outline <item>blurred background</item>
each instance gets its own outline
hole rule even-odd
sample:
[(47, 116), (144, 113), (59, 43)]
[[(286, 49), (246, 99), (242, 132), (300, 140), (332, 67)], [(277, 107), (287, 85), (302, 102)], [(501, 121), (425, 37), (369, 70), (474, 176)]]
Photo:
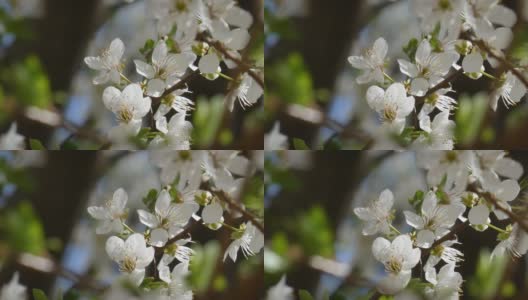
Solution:
[[(97, 55), (101, 50), (107, 47), (114, 38), (119, 37), (126, 44), (123, 58), (127, 63), (124, 72), (131, 75), (131, 81), (139, 79), (132, 60), (142, 57), (139, 51), (147, 40), (156, 37), (155, 25), (148, 13), (148, 1), (137, 0), (0, 0), (0, 133), (6, 132), (12, 122), (16, 122), (22, 135), (39, 141), (48, 148), (75, 149), (93, 149), (101, 146), (99, 140), (116, 123), (113, 114), (104, 107), (102, 100), (103, 86), (93, 86), (92, 81), (94, 74), (83, 62), (84, 57)], [(190, 82), (189, 88), (195, 93), (187, 95), (196, 103), (194, 112), (189, 119), (194, 124), (193, 147), (197, 149), (262, 149), (262, 104), (244, 110), (237, 104), (232, 114), (223, 105), (228, 80), (209, 81), (199, 76)], [(254, 23), (251, 29), (252, 39), (244, 55), (255, 61), (257, 65), (263, 66), (263, 38), (262, 0), (239, 0), (240, 6), (254, 15)]]
[[(411, 228), (406, 223), (402, 211), (412, 209), (407, 199), (412, 199), (417, 190), (426, 190), (425, 171), (416, 165), (416, 152), (354, 151), (323, 152), (319, 151), (278, 151), (267, 153), (265, 164), (265, 213), (268, 226), (266, 230), (265, 267), (265, 282), (267, 288), (276, 284), (284, 274), (288, 284), (297, 290), (307, 290), (317, 299), (360, 299), (370, 299), (376, 282), (384, 276), (384, 266), (373, 258), (371, 247), (374, 237), (362, 236), (362, 224), (353, 212), (353, 208), (366, 206), (369, 201), (378, 198), (383, 189), (390, 189), (394, 194), (394, 208), (397, 216), (392, 224), (402, 232), (409, 232)], [(490, 261), (490, 253), (498, 243), (496, 239), (497, 233), (490, 230), (479, 232), (467, 227), (457, 235), (461, 245), (455, 247), (464, 253), (464, 260), (457, 269), (464, 279), (462, 299), (528, 299), (527, 255), (515, 260), (509, 258)], [(526, 171), (528, 165), (528, 152), (511, 152), (510, 156), (521, 163)], [(421, 299), (408, 294), (406, 299)]]
[[(377, 116), (368, 106), (365, 99), (365, 92), (369, 85), (356, 85), (355, 78), (361, 73), (351, 67), (347, 60), (348, 56), (361, 54), (362, 49), (369, 48), (378, 37), (383, 37), (388, 41), (390, 62), (389, 75), (399, 73), (396, 59), (404, 57), (403, 47), (413, 38), (420, 37), (419, 23), (413, 12), (412, 0), (330, 0), (326, 1), (310, 0), (265, 0), (265, 23), (266, 95), (265, 108), (268, 133), (278, 120), (281, 132), (289, 137), (290, 149), (341, 149), (361, 149), (368, 145), (371, 137), (379, 126)], [(523, 149), (528, 147), (528, 140), (516, 138), (528, 129), (528, 103), (523, 100), (515, 107), (507, 109), (501, 104), (495, 113), (489, 107), (488, 93), (493, 87), (491, 81), (486, 79), (475, 81), (462, 76), (454, 82), (453, 87), (459, 93), (453, 94), (458, 101), (458, 108), (455, 113), (457, 147), (463, 149)], [(528, 58), (528, 3), (523, 0), (502, 0), (503, 4), (513, 9), (518, 14), (518, 21), (513, 30), (515, 39), (507, 52), (511, 60), (526, 62)], [(303, 140), (306, 144), (294, 143), (294, 139)]]
[[(143, 200), (152, 188), (160, 190), (160, 170), (152, 160), (154, 155), (164, 155), (166, 159), (179, 152), (161, 153), (148, 152), (90, 151), (21, 151), (17, 152), (0, 152), (0, 288), (10, 280), (15, 272), (19, 272), (21, 283), (28, 287), (28, 294), (34, 288), (41, 289), (52, 299), (58, 299), (59, 294), (64, 294), (64, 299), (96, 299), (123, 300), (138, 299), (139, 290), (120, 281), (118, 266), (105, 253), (105, 243), (109, 235), (95, 235), (97, 224), (87, 213), (87, 206), (101, 206), (120, 186), (128, 193), (129, 225), (139, 231), (144, 227), (138, 220), (136, 209), (146, 209)], [(203, 226), (197, 226), (192, 235), (194, 243), (189, 245), (195, 252), (190, 269), (192, 273), (187, 279), (195, 294), (195, 299), (256, 299), (263, 291), (263, 253), (245, 259), (241, 253), (236, 263), (227, 260), (223, 263), (223, 255), (230, 242), (230, 231), (224, 228), (217, 231), (208, 230)], [(242, 199), (245, 206), (253, 212), (262, 212), (263, 183), (261, 170), (257, 172), (248, 184)], [(261, 153), (245, 153), (260, 170), (263, 161)], [(235, 219), (225, 213), (226, 222), (237, 226), (240, 219)]]

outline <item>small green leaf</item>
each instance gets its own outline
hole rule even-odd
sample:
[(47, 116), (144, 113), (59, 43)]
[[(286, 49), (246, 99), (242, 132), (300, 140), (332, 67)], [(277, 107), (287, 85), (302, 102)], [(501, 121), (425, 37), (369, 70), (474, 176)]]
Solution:
[(144, 197), (142, 201), (146, 207), (148, 207), (149, 210), (153, 211), (154, 209), (158, 194), (158, 192), (156, 189), (152, 189), (148, 192), (147, 196)]
[(35, 139), (30, 139), (30, 149), (33, 150), (46, 150), (46, 149), (39, 140)]
[(42, 290), (38, 289), (33, 289), (33, 296), (35, 300), (48, 300), (47, 296), (45, 294)]
[(411, 61), (414, 62), (415, 60), (415, 56), (418, 46), (418, 41), (416, 38), (412, 38), (407, 45), (403, 47), (403, 49), (404, 53), (408, 56)]
[(294, 138), (293, 141), (295, 151), (296, 150), (310, 150), (310, 147), (302, 140), (298, 138)]
[(313, 300), (313, 298), (309, 292), (305, 290), (300, 290), (299, 292), (299, 296), (300, 300)]

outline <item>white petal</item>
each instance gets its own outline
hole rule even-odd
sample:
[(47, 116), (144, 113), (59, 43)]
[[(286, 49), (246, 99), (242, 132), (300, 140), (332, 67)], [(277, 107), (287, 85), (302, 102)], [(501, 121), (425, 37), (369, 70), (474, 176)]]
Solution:
[(251, 38), (251, 37), (247, 30), (242, 28), (238, 28), (233, 30), (230, 32), (230, 39), (226, 44), (226, 46), (233, 50), (241, 50), (245, 48), (249, 42)]
[(381, 280), (376, 288), (383, 294), (391, 295), (400, 291), (406, 287), (410, 280), (411, 276), (411, 271), (403, 271), (396, 275), (390, 275)]
[(374, 110), (377, 111), (382, 111), (384, 106), (384, 99), (385, 91), (381, 88), (377, 86), (371, 86), (367, 91), (367, 92), (366, 96), (368, 105)]
[(353, 67), (357, 69), (367, 69), (371, 68), (369, 66), (363, 57), (359, 56), (350, 56), (348, 59), (348, 61), (352, 66)]
[(217, 55), (213, 53), (209, 53), (201, 58), (198, 65), (200, 72), (207, 74), (216, 73), (220, 63), (220, 61)]
[(160, 247), (164, 246), (167, 242), (168, 238), (169, 238), (168, 233), (165, 229), (159, 228), (152, 230), (150, 237), (150, 244), (156, 247)]
[(512, 159), (508, 158), (502, 158), (495, 162), (494, 167), (494, 169), (499, 175), (516, 180), (517, 180), (522, 176), (523, 172), (523, 166), (518, 162)]
[(359, 207), (358, 208), (354, 208), (354, 212), (358, 217), (360, 219), (364, 221), (370, 221), (376, 219), (376, 215), (372, 214), (369, 208)]
[(120, 188), (114, 192), (112, 202), (112, 207), (117, 211), (123, 211), (125, 208), (127, 203), (128, 197), (127, 193), (126, 192), (123, 188)]
[(162, 80), (157, 78), (149, 81), (147, 87), (146, 94), (153, 97), (159, 97), (164, 93), (166, 88), (166, 83)]
[(494, 34), (495, 40), (491, 42), (492, 46), (498, 49), (506, 49), (511, 43), (513, 39), (513, 33), (511, 29), (506, 27), (502, 27), (496, 29)]
[(404, 211), (405, 219), (406, 217), (406, 222), (411, 226), (417, 229), (422, 229), (424, 226), (424, 221), (422, 217), (418, 215), (413, 212), (409, 211)]
[(152, 62), (154, 65), (161, 66), (163, 63), (166, 57), (167, 57), (168, 51), (165, 41), (161, 40), (157, 42), (156, 46), (153, 51), (152, 58)]
[(387, 239), (381, 237), (377, 237), (374, 241), (372, 245), (372, 251), (373, 255), (377, 260), (381, 262), (385, 262), (388, 259), (387, 254), (389, 250), (391, 244), (390, 243)]
[(412, 242), (409, 236), (407, 235), (399, 235), (399, 236), (395, 238), (392, 242), (391, 246), (394, 252), (397, 253), (405, 253), (412, 250)]
[(429, 89), (430, 86), (429, 81), (423, 78), (417, 78), (413, 80), (412, 79), (411, 88), (411, 94), (420, 97), (424, 96)]
[(379, 37), (375, 42), (373, 46), (373, 51), (379, 59), (384, 59), (388, 51), (388, 45), (386, 41), (383, 37)]
[(433, 216), (437, 207), (438, 200), (435, 193), (433, 191), (429, 191), (426, 195), (421, 207), (422, 213), (426, 216)]
[(462, 66), (464, 70), (464, 72), (471, 73), (477, 73), (481, 71), (481, 67), (483, 66), (484, 60), (481, 54), (477, 52), (473, 52), (467, 56), (463, 59)]
[(125, 250), (124, 250), (126, 254), (135, 254), (139, 252), (146, 247), (146, 243), (143, 235), (138, 233), (133, 233), (135, 234), (130, 235), (125, 242)]
[(94, 218), (100, 220), (108, 219), (112, 216), (110, 216), (108, 210), (103, 207), (91, 206), (92, 207), (88, 207), (87, 212)]
[(512, 27), (516, 22), (517, 21), (517, 17), (514, 11), (502, 5), (496, 5), (491, 8), (491, 9), (488, 16), (489, 20), (493, 23), (504, 26), (508, 27)]
[(478, 225), (487, 224), (488, 217), (490, 212), (487, 206), (483, 204), (480, 204), (470, 209), (468, 216), (469, 221), (471, 224)]
[(121, 239), (115, 236), (111, 236), (106, 242), (105, 248), (106, 252), (111, 259), (118, 262), (122, 260), (123, 259), (125, 255), (124, 250), (124, 246), (125, 242)]
[(412, 78), (414, 78), (418, 76), (418, 70), (416, 66), (412, 63), (406, 60), (402, 59), (398, 59), (398, 63), (400, 68), (400, 71), (406, 75)]
[(113, 40), (110, 45), (109, 48), (110, 55), (114, 58), (118, 60), (121, 59), (122, 56), (124, 52), (124, 45), (122, 41), (118, 38), (117, 38)]
[(104, 68), (104, 64), (103, 63), (99, 57), (85, 57), (84, 62), (92, 69), (96, 70), (100, 70)]
[(237, 6), (232, 6), (234, 7), (229, 8), (224, 17), (225, 21), (229, 24), (233, 26), (239, 27), (247, 29), (250, 27), (253, 22), (253, 18), (251, 14), (247, 11)]
[(203, 210), (201, 215), (203, 220), (205, 224), (211, 224), (220, 222), (221, 219), (223, 214), (223, 209), (222, 207), (219, 203), (215, 202), (211, 204), (206, 206)]
[(171, 197), (167, 190), (162, 190), (158, 196), (155, 206), (155, 210), (158, 215), (162, 215), (163, 216), (167, 214), (169, 210), (171, 203)]
[(416, 241), (418, 246), (422, 248), (430, 248), (433, 243), (435, 239), (435, 235), (432, 231), (428, 230), (422, 230), (418, 232)]
[(140, 220), (140, 222), (149, 227), (150, 228), (154, 228), (158, 226), (160, 224), (159, 223), (156, 217), (152, 214), (144, 210), (139, 209), (138, 212), (137, 210)]
[(383, 209), (384, 211), (389, 212), (391, 209), (393, 205), (393, 194), (389, 189), (385, 189), (380, 195), (377, 203), (379, 208)]
[(144, 279), (145, 275), (145, 270), (143, 269), (139, 270), (135, 269), (131, 274), (127, 275), (127, 279), (133, 284), (136, 286), (140, 286)]
[(513, 200), (518, 196), (520, 191), (520, 187), (517, 181), (509, 179), (504, 181), (499, 185), (497, 192), (496, 190), (496, 195), (500, 200), (508, 202)]
[(120, 101), (121, 91), (116, 88), (112, 86), (106, 87), (103, 93), (103, 102), (106, 108), (113, 112), (117, 112), (119, 110), (120, 106)]
[(425, 65), (428, 59), (431, 54), (431, 48), (430, 44), (428, 40), (424, 39), (425, 40), (422, 40), (418, 47), (415, 57), (416, 63), (419, 65)]
[(137, 73), (148, 79), (152, 79), (155, 75), (155, 71), (154, 67), (140, 60), (134, 60), (134, 61), (136, 68)]

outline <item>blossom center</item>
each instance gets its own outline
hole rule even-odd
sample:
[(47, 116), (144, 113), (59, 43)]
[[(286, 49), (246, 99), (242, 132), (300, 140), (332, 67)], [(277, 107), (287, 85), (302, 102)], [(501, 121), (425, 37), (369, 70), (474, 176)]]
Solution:
[(392, 257), (387, 263), (386, 261), (385, 267), (386, 271), (393, 274), (399, 274), (402, 269), (402, 263), (398, 258)]
[(393, 121), (396, 119), (397, 113), (395, 107), (391, 106), (385, 106), (383, 113), (383, 119), (386, 121), (392, 122)]
[(120, 271), (126, 273), (131, 273), (135, 270), (136, 266), (136, 259), (132, 258), (133, 257), (126, 256), (124, 260), (121, 263), (119, 267)]
[(129, 123), (132, 119), (132, 115), (133, 117), (132, 111), (128, 108), (124, 107), (120, 112), (119, 110), (118, 117), (119, 121), (126, 123)]

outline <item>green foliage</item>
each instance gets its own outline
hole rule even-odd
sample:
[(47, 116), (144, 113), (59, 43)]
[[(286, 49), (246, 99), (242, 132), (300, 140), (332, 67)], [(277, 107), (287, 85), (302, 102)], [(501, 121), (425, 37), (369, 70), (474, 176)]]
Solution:
[(285, 58), (269, 66), (266, 64), (266, 70), (267, 74), (266, 79), (273, 88), (273, 94), (276, 94), (283, 102), (290, 103), (294, 103), (304, 105), (309, 105), (315, 100), (311, 74), (306, 67), (301, 54), (296, 52), (292, 52)]
[(290, 170), (281, 168), (281, 167), (274, 164), (269, 160), (267, 158), (265, 161), (265, 171), (269, 176), (271, 183), (279, 184), (283, 188), (290, 190), (297, 190), (301, 184), (299, 180)]
[(224, 99), (220, 96), (216, 96), (210, 99), (203, 98), (201, 97), (197, 99), (195, 112), (193, 116), (193, 123), (194, 129), (192, 133), (193, 135), (193, 140), (195, 147), (202, 148), (206, 148), (214, 143), (223, 118), (224, 108)]
[(34, 299), (37, 300), (48, 300), (47, 296), (45, 294), (42, 290), (38, 289), (33, 289), (32, 291)]
[(157, 280), (155, 278), (151, 277), (145, 277), (143, 281), (140, 286), (140, 288), (147, 291), (160, 289), (161, 288), (167, 287), (167, 283), (163, 281)]
[(421, 207), (424, 200), (425, 193), (423, 191), (419, 190), (417, 191), (416, 191), (413, 197), (408, 199), (409, 204), (417, 211), (421, 211)]
[(410, 40), (407, 45), (403, 47), (403, 52), (407, 55), (411, 62), (414, 62), (415, 60), (415, 56), (419, 43), (417, 39), (415, 38), (414, 38)]
[(341, 141), (337, 135), (334, 135), (325, 142), (323, 146), (323, 149), (327, 151), (333, 151), (342, 150), (343, 148), (342, 142)]
[(499, 284), (501, 281), (502, 275), (505, 269), (508, 257), (506, 256), (498, 256), (491, 260), (489, 252), (483, 249), (480, 253), (476, 269), (474, 276), (469, 279), (467, 283), (468, 289), (468, 294), (474, 299), (489, 299), (495, 295), (500, 287)]
[(310, 150), (310, 148), (306, 143), (306, 142), (301, 139), (297, 138), (294, 138), (293, 140), (294, 150)]
[(456, 112), (455, 121), (457, 125), (455, 132), (456, 140), (462, 145), (473, 144), (479, 136), (479, 131), (488, 108), (488, 99), (486, 94), (479, 94), (471, 98), (467, 96), (462, 96), (459, 102), (458, 110)]
[(155, 204), (158, 196), (158, 191), (155, 189), (150, 189), (148, 193), (142, 200), (143, 204), (151, 211), (154, 211)]
[(33, 150), (46, 150), (46, 149), (42, 143), (39, 140), (35, 139), (30, 139), (29, 141), (30, 145), (30, 149)]
[(148, 59), (149, 56), (152, 52), (155, 46), (155, 44), (154, 40), (150, 39), (148, 39), (145, 43), (143, 47), (140, 50), (139, 48), (140, 53)]
[(5, 183), (11, 183), (15, 185), (19, 189), (26, 192), (31, 192), (34, 187), (34, 183), (31, 178), (29, 174), (23, 169), (12, 168), (4, 159), (0, 159), (0, 173), (3, 173), (5, 177)]
[(38, 218), (29, 202), (22, 202), (12, 209), (6, 211), (0, 219), (0, 231), (4, 232), (1, 236), (6, 240), (10, 247), (17, 252), (27, 252), (35, 254), (41, 254), (46, 248), (46, 244), (44, 232), (40, 219)]
[(216, 266), (217, 261), (221, 250), (218, 241), (213, 240), (208, 242), (202, 246), (198, 244), (194, 247), (195, 253), (191, 261), (190, 266), (191, 275), (190, 275), (189, 279), (195, 291), (198, 292), (206, 291), (212, 282), (214, 273)]
[(304, 290), (300, 290), (299, 293), (299, 299), (302, 300), (312, 300), (314, 299), (308, 291)]
[(47, 107), (51, 102), (52, 97), (50, 85), (48, 77), (44, 70), (38, 57), (31, 55), (26, 58), (23, 62), (15, 64), (9, 68), (3, 70), (1, 74), (1, 78), (6, 84), (6, 92), (10, 92), (13, 93), (17, 101), (23, 105), (30, 105), (40, 107)]
[(322, 207), (318, 206), (315, 206), (307, 211), (296, 217), (294, 231), (303, 249), (305, 249), (307, 255), (320, 255), (326, 257), (331, 257), (334, 253), (334, 236), (326, 213)]
[(264, 179), (260, 176), (256, 176), (248, 179), (249, 180), (245, 195), (244, 194), (243, 202), (246, 208), (255, 213), (259, 216), (263, 218), (264, 210), (263, 203), (262, 199), (264, 199)]

